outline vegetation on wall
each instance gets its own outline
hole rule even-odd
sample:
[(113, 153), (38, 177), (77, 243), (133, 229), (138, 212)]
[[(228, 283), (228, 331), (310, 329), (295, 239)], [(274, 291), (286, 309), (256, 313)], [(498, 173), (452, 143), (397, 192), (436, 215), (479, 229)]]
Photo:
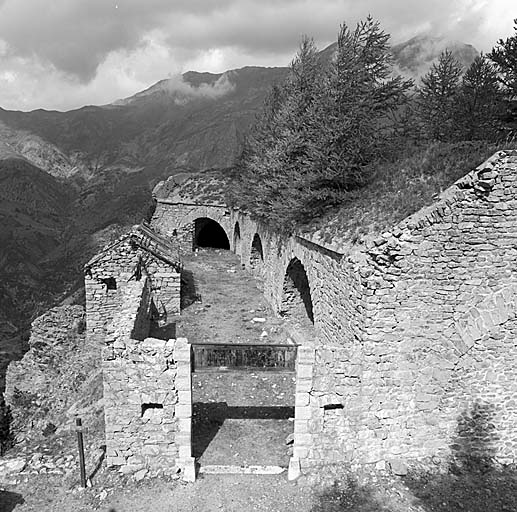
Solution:
[[(322, 60), (312, 39), (304, 36), (285, 83), (272, 89), (235, 169), (233, 186), (228, 192), (228, 203), (243, 208), (256, 218), (266, 220), (280, 230), (290, 232), (323, 217), (325, 213), (348, 204), (357, 197), (356, 191), (372, 184), (386, 166), (395, 173), (398, 165), (423, 158), (430, 144), (444, 144), (444, 161), (455, 177), (471, 170), (457, 167), (454, 162), (454, 152), (467, 141), (481, 144), (483, 153), (487, 145), (507, 141), (513, 135), (512, 125), (508, 123), (508, 99), (517, 92), (517, 35), (499, 43), (489, 55), (479, 55), (465, 72), (447, 49), (418, 85), (393, 74), (389, 37), (370, 16), (352, 30), (345, 23), (340, 29), (335, 56), (329, 63)], [(463, 158), (458, 158), (458, 167), (465, 163)]]

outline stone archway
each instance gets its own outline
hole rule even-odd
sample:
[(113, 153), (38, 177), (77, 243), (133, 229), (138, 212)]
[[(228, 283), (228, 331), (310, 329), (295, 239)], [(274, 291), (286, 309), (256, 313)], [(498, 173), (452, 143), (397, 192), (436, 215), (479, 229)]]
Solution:
[(304, 267), (298, 258), (294, 257), (290, 262), (286, 270), (283, 286), (283, 293), (280, 311), (280, 315), (291, 317), (304, 323), (308, 320), (310, 324), (314, 324), (313, 306), (309, 281)]
[(254, 236), (251, 247), (250, 256), (250, 265), (251, 269), (256, 271), (261, 269), (264, 260), (263, 247), (262, 242), (260, 237), (257, 232)]
[(195, 219), (194, 226), (194, 247), (216, 248), (225, 249), (230, 249), (230, 245), (227, 234), (223, 228), (218, 222), (206, 217)]

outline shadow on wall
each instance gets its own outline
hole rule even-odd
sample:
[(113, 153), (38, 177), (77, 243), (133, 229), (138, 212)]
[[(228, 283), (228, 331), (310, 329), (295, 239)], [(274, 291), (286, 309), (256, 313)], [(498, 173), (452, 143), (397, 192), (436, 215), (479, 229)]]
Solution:
[(180, 306), (182, 310), (188, 307), (196, 302), (201, 302), (201, 296), (198, 292), (196, 286), (193, 272), (182, 268), (181, 275), (180, 300)]
[[(379, 492), (379, 485), (362, 485), (346, 476), (316, 495), (312, 507), (312, 512), (397, 512), (404, 510), (427, 512), (517, 512), (517, 468), (513, 466), (500, 466), (494, 460), (494, 447), (498, 437), (493, 423), (494, 409), (490, 404), (478, 402), (458, 417), (457, 434), (451, 446), (452, 452), (451, 460), (445, 472), (431, 471), (412, 472), (400, 482), (387, 482), (386, 487), (397, 490), (399, 498), (393, 500), (394, 493)], [(403, 482), (405, 486), (399, 486)]]
[(461, 414), (458, 419), (457, 434), (452, 445), (452, 457), (447, 472), (440, 474), (428, 472), (409, 476), (404, 480), (407, 486), (420, 501), (425, 510), (440, 512), (468, 511), (473, 512), (508, 512), (517, 510), (517, 471), (516, 467), (498, 465), (494, 460), (495, 451), (494, 446), (498, 439), (496, 429), (493, 423), (494, 407), (489, 404), (477, 402), (468, 410)]
[(176, 339), (177, 335), (177, 327), (176, 322), (170, 322), (164, 325), (159, 325), (152, 322), (149, 334), (150, 337), (157, 339), (165, 340)]
[(308, 320), (310, 324), (314, 324), (313, 308), (310, 287), (307, 275), (303, 265), (298, 258), (293, 258), (289, 264), (284, 278), (283, 293), (283, 299), (280, 312), (282, 316), (286, 316), (304, 323)]
[(26, 502), (21, 495), (17, 493), (6, 491), (0, 490), (0, 510), (3, 512), (10, 512), (14, 510), (19, 504), (23, 504)]
[(234, 234), (234, 250), (235, 254), (240, 255), (241, 253), (241, 240), (240, 227), (238, 222), (235, 223)]

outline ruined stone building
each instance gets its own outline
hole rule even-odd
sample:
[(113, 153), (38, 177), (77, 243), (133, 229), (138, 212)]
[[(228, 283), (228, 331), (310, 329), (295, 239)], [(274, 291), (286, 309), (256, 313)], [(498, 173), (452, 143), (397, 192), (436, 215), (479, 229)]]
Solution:
[[(292, 317), (299, 324), (294, 427), (294, 450), (289, 469), (291, 478), (315, 465), (331, 463), (370, 464), (382, 469), (395, 461), (407, 462), (433, 457), (444, 458), (467, 451), (490, 456), (503, 463), (517, 462), (517, 244), (517, 152), (500, 152), (445, 190), (435, 203), (410, 216), (379, 235), (353, 244), (338, 235), (329, 240), (316, 231), (283, 238), (269, 225), (256, 222), (246, 214), (224, 204), (214, 180), (193, 177), (178, 185), (169, 179), (156, 192), (157, 209), (145, 236), (137, 233), (126, 237), (91, 261), (86, 277), (88, 331), (103, 344), (103, 358), (108, 462), (135, 471), (142, 467), (163, 468), (178, 464), (192, 475), (193, 467), (190, 444), (191, 414), (190, 357), (189, 341), (152, 335), (164, 315), (179, 315), (180, 266), (176, 251), (190, 251), (196, 246), (219, 244), (238, 254), (244, 267), (263, 279), (265, 296), (278, 314)], [(132, 279), (140, 260), (141, 275)]]

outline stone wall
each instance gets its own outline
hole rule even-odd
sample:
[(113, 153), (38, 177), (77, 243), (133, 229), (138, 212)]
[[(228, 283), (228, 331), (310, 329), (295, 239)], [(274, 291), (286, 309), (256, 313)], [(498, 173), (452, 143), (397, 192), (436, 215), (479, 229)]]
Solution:
[(174, 474), (178, 468), (183, 470), (187, 478), (193, 479), (194, 464), (190, 454), (191, 393), (190, 388), (190, 347), (185, 340), (162, 340), (148, 337), (151, 288), (149, 280), (145, 278), (139, 281), (132, 281), (127, 284), (121, 297), (121, 306), (117, 315), (107, 329), (106, 343), (103, 349), (102, 367), (104, 382), (104, 389), (107, 460), (108, 466), (119, 466), (123, 473), (134, 473), (139, 475)]
[(314, 324), (301, 326), (297, 340), (306, 352), (298, 366), (294, 464), (303, 469), (328, 461), (378, 465), (435, 456), (444, 458), (467, 451), (486, 452), (504, 462), (517, 461), (515, 351), (515, 304), (513, 291), (516, 284), (517, 196), (517, 155), (501, 152), (444, 192), (440, 200), (377, 237), (367, 239), (345, 251), (303, 235), (283, 238), (267, 225), (257, 223), (241, 212), (220, 207), (158, 201), (152, 224), (161, 234), (183, 238), (185, 251), (192, 248), (195, 219), (207, 217), (220, 223), (244, 266), (255, 271), (257, 259), (251, 248), (256, 235), (260, 236), (263, 252), (261, 267), (265, 297), (280, 314), (286, 308), (286, 276), (290, 264), (298, 260), (307, 276)]
[(231, 220), (230, 215), (230, 210), (225, 206), (196, 205), (190, 204), (171, 204), (165, 200), (159, 200), (159, 206), (153, 216), (152, 225), (155, 230), (163, 236), (175, 241), (179, 246), (181, 251), (188, 253), (194, 249), (195, 241), (195, 223), (196, 219), (208, 218), (220, 224), (227, 235), (231, 250), (235, 251), (234, 225)]
[[(232, 251), (239, 250), (243, 265), (264, 280), (264, 292), (267, 299), (279, 313), (284, 309), (284, 284), (289, 263), (296, 258), (300, 261), (308, 277), (316, 333), (320, 343), (345, 343), (360, 338), (362, 329), (361, 320), (362, 303), (359, 277), (351, 267), (350, 263), (344, 260), (341, 255), (297, 237), (286, 239), (237, 211), (231, 211), (223, 207), (170, 204), (166, 202), (158, 201), (152, 223), (154, 229), (163, 236), (169, 236), (173, 233), (189, 233), (188, 242), (182, 246), (182, 250), (191, 252), (195, 219), (207, 217), (219, 222), (227, 234), (230, 241)], [(256, 234), (260, 236), (263, 253), (263, 261), (255, 272), (256, 258), (252, 253), (253, 240)], [(240, 233), (239, 239), (233, 236), (237, 225)], [(309, 338), (314, 338), (314, 334), (310, 333)]]
[(86, 311), (88, 335), (91, 339), (95, 339), (99, 345), (103, 344), (107, 326), (118, 313), (121, 307), (122, 295), (126, 286), (136, 280), (141, 278), (139, 272), (148, 277), (153, 298), (154, 306), (163, 323), (174, 321), (180, 311), (180, 273), (174, 267), (144, 251), (133, 246), (129, 236), (127, 234), (95, 258), (94, 262), (86, 266), (85, 277)]
[[(379, 460), (391, 457), (421, 458), (427, 456), (450, 455), (459, 437), (467, 444), (468, 430), (460, 425), (476, 404), (492, 411), (490, 422), (497, 425), (497, 438), (492, 439), (492, 453), (501, 460), (517, 460), (517, 444), (516, 433), (517, 409), (511, 397), (517, 390), (515, 371), (511, 362), (513, 324), (506, 319), (515, 312), (508, 290), (513, 288), (517, 278), (515, 267), (517, 231), (517, 157), (503, 154), (496, 156), (446, 191), (439, 202), (407, 219), (378, 239), (366, 244), (368, 271), (374, 272), (363, 281), (364, 288), (371, 292), (366, 296), (367, 310), (364, 357), (376, 362), (367, 367), (370, 379), (362, 385), (372, 391), (370, 416), (381, 417), (380, 427), (386, 431), (386, 439), (369, 446), (368, 453), (376, 453)], [(475, 378), (481, 379), (482, 385), (473, 385)]]

